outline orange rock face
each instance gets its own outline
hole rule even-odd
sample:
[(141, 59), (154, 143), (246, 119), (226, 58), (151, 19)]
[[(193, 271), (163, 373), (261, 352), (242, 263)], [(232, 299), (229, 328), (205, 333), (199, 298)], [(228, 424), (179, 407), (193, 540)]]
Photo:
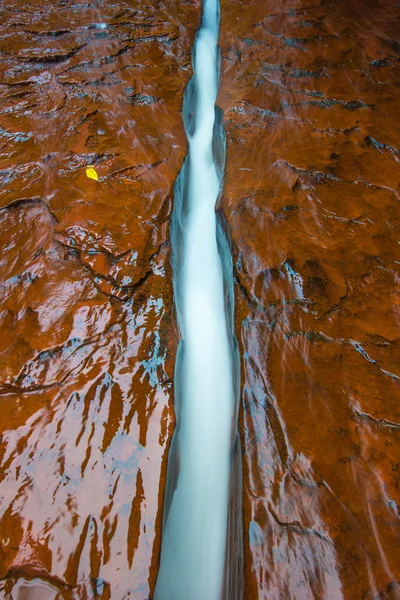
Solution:
[(284, 2), (222, 1), (222, 80), (219, 104), (224, 108), (228, 142), (226, 178), (222, 206), (231, 228), (237, 289), (237, 335), (241, 342), (243, 387), (241, 425), (244, 454), (244, 520), (246, 579), (245, 599), (389, 599), (400, 598), (399, 523), (400, 476), (399, 233), (400, 134), (398, 116), (399, 47), (395, 40), (399, 9), (393, 2), (294, 0)]
[[(149, 598), (157, 570), (167, 445), (173, 427), (172, 380), (177, 333), (172, 312), (172, 292), (168, 253), (168, 224), (172, 204), (171, 189), (187, 149), (180, 110), (184, 88), (190, 76), (190, 52), (199, 16), (199, 5), (169, 1), (153, 3), (104, 1), (100, 4), (58, 2), (46, 3), (5, 0), (0, 7), (1, 98), (0, 121), (1, 318), (0, 351), (1, 390), (0, 553), (0, 594), (13, 593), (13, 598), (43, 598), (50, 589), (43, 581), (61, 589), (63, 598)], [(100, 181), (87, 178), (87, 166), (95, 167)]]
[[(47, 3), (4, 0), (0, 7), (0, 195), (1, 246), (0, 369), (0, 594), (5, 598), (42, 600), (58, 589), (63, 599), (145, 600), (151, 596), (158, 566), (166, 458), (174, 422), (172, 381), (177, 335), (173, 309), (168, 237), (172, 187), (187, 150), (180, 110), (183, 90), (191, 74), (190, 53), (200, 14), (199, 1), (68, 3), (63, 0)], [(240, 417), (244, 466), (245, 600), (392, 600), (400, 598), (399, 525), (400, 484), (399, 229), (400, 136), (398, 114), (399, 51), (395, 28), (400, 12), (394, 1), (221, 0), (222, 81), (219, 102), (226, 114), (227, 167), (222, 206), (231, 230), (237, 298), (236, 324), (242, 355), (242, 409)], [(86, 167), (95, 167), (99, 181), (87, 178)]]

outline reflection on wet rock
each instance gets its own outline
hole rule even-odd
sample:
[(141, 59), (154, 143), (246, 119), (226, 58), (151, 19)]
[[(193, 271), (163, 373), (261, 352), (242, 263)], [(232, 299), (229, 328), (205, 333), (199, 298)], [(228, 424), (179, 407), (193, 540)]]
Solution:
[(10, 597), (14, 600), (58, 600), (60, 592), (59, 588), (53, 586), (38, 578), (27, 580), (23, 578), (19, 578), (13, 586), (10, 592)]
[[(169, 230), (173, 185), (187, 151), (181, 112), (183, 91), (191, 75), (191, 49), (200, 14), (199, 1), (42, 2), (3, 0), (0, 4), (0, 426), (0, 597), (22, 600), (35, 598), (147, 600), (153, 592), (158, 567), (167, 447), (173, 431), (173, 369), (177, 340), (169, 262)], [(398, 5), (390, 0), (286, 0), (221, 0), (222, 76), (218, 104), (223, 107), (227, 141), (227, 166), (221, 207), (231, 230), (236, 294), (236, 332), (242, 356), (242, 400), (240, 422), (243, 449), (245, 600), (322, 599), (396, 600), (400, 596), (399, 543), (400, 432), (399, 269), (400, 136), (398, 128), (399, 82)], [(99, 180), (87, 178), (86, 168), (94, 168)]]
[[(0, 117), (0, 192), (1, 250), (0, 377), (2, 441), (0, 447), (0, 595), (17, 600), (57, 598), (149, 598), (154, 585), (158, 562), (167, 445), (173, 429), (171, 381), (177, 340), (172, 312), (168, 233), (172, 188), (187, 148), (180, 112), (183, 92), (190, 75), (190, 52), (198, 20), (198, 7), (194, 4), (123, 2), (35, 3), (7, 0), (0, 7), (1, 96)], [(88, 178), (86, 169), (94, 170), (98, 178)]]

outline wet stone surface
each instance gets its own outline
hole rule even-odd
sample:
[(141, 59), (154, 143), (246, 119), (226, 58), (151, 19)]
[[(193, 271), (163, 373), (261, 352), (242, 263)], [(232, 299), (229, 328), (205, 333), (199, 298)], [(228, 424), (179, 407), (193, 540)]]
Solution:
[[(124, 599), (146, 600), (152, 595), (158, 566), (166, 454), (173, 427), (173, 369), (177, 337), (173, 308), (168, 233), (173, 184), (187, 150), (180, 111), (183, 91), (191, 74), (190, 53), (200, 14), (200, 2), (28, 2), (5, 0), (0, 5), (0, 401), (0, 595), (5, 598)], [(245, 600), (327, 599), (396, 600), (400, 597), (398, 548), (400, 488), (399, 224), (400, 173), (398, 5), (391, 1), (221, 0), (222, 79), (219, 102), (225, 112), (228, 158), (222, 206), (231, 230), (236, 288), (236, 327), (242, 355), (242, 408), (240, 418), (244, 466)], [(95, 167), (100, 181), (88, 179), (85, 168)]]
[[(172, 186), (187, 149), (180, 111), (184, 88), (190, 76), (190, 53), (199, 13), (197, 4), (186, 2), (70, 2), (34, 3), (6, 0), (0, 6), (0, 211), (1, 233), (0, 392), (1, 396), (0, 495), (0, 597), (53, 599), (55, 589), (62, 590), (62, 598), (148, 598), (154, 585), (158, 562), (167, 445), (173, 428), (172, 377), (177, 336), (173, 315), (168, 233)], [(87, 178), (86, 167), (95, 168), (99, 181)]]
[(398, 36), (399, 7), (392, 2), (292, 0), (283, 3), (227, 1), (222, 3), (222, 81), (219, 103), (225, 111), (228, 163), (222, 207), (231, 228), (237, 289), (237, 333), (243, 357), (241, 430), (244, 453), (244, 511), (246, 599), (392, 599), (400, 597), (398, 547), (400, 532), (399, 516), (400, 396), (399, 314), (400, 136), (398, 117), (400, 74)]

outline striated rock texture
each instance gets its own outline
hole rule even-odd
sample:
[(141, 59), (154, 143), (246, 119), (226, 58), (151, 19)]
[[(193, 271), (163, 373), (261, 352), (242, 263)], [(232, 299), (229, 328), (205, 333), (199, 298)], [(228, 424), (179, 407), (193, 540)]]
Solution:
[[(191, 75), (190, 52), (201, 13), (199, 0), (53, 1), (2, 0), (0, 7), (0, 429), (0, 598), (51, 599), (59, 589), (62, 599), (146, 600), (153, 591), (158, 564), (167, 446), (173, 430), (172, 377), (177, 338), (173, 308), (168, 239), (173, 185), (187, 150), (181, 112), (183, 91)], [(246, 600), (394, 600), (400, 597), (399, 535), (400, 455), (399, 183), (400, 173), (398, 4), (393, 0), (221, 0), (222, 85), (218, 102), (224, 109), (227, 138), (227, 168), (221, 208), (231, 229), (236, 283), (236, 331), (242, 354), (242, 409), (240, 421), (243, 451)], [(85, 167), (96, 167), (100, 181), (89, 180)]]
[(244, 515), (246, 600), (328, 599), (377, 600), (400, 598), (399, 523), (400, 483), (399, 227), (400, 173), (399, 84), (398, 4), (385, 0), (283, 0), (226, 0), (221, 3), (222, 82), (219, 103), (224, 110), (227, 139), (227, 169), (222, 207), (231, 228), (237, 289), (237, 336), (241, 343), (243, 374), (241, 431), (244, 451)]
[[(199, 2), (152, 1), (88, 2), (78, 1), (32, 2), (5, 0), (0, 5), (0, 271), (1, 275), (0, 340), (1, 417), (0, 474), (0, 596), (9, 598), (51, 598), (55, 587), (62, 591), (62, 598), (147, 599), (154, 585), (158, 562), (167, 443), (173, 429), (171, 385), (177, 336), (172, 311), (172, 292), (168, 253), (168, 231), (173, 185), (187, 149), (181, 114), (183, 91), (191, 75), (191, 49), (200, 14)], [(96, 168), (100, 181), (90, 180), (85, 173), (87, 165)]]

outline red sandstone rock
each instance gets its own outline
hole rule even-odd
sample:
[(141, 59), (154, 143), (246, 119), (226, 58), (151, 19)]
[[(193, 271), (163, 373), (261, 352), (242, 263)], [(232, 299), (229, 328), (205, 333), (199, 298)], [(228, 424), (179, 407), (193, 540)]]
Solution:
[(400, 454), (399, 376), (399, 234), (400, 133), (398, 123), (399, 48), (394, 39), (399, 7), (390, 2), (327, 2), (295, 0), (283, 3), (222, 1), (222, 43), (223, 68), (220, 103), (225, 112), (228, 145), (226, 178), (222, 207), (231, 227), (237, 288), (237, 332), (243, 355), (243, 387), (241, 425), (244, 453), (244, 516), (246, 579), (245, 599), (371, 599), (400, 597), (398, 548), (400, 536), (398, 459)]
[[(0, 72), (1, 367), (0, 574), (2, 593), (23, 594), (29, 580), (40, 594), (44, 580), (61, 589), (63, 598), (148, 598), (157, 572), (166, 452), (173, 425), (171, 384), (176, 343), (168, 253), (168, 229), (172, 186), (187, 149), (180, 113), (182, 93), (190, 74), (190, 51), (200, 12), (199, 2), (103, 3), (97, 8), (84, 2), (44, 4), (5, 0), (0, 9)], [(283, 4), (257, 0), (222, 0), (222, 82), (219, 102), (225, 112), (228, 146), (227, 172), (222, 205), (231, 229), (237, 288), (237, 332), (243, 356), (241, 429), (243, 442), (246, 599), (397, 599), (399, 595), (399, 317), (399, 202), (398, 49), (395, 26), (399, 11), (393, 2), (289, 0)], [(95, 166), (101, 181), (87, 179), (86, 166)]]
[[(83, 2), (30, 3), (7, 0), (0, 6), (1, 95), (0, 118), (1, 322), (0, 344), (2, 429), (0, 487), (0, 588), (7, 594), (15, 584), (14, 594), (44, 593), (39, 583), (23, 592), (24, 581), (37, 577), (63, 590), (63, 598), (147, 598), (155, 581), (159, 551), (166, 449), (173, 425), (171, 389), (177, 335), (172, 313), (172, 293), (168, 254), (168, 222), (172, 205), (171, 190), (187, 148), (180, 111), (184, 88), (190, 76), (190, 54), (200, 8), (196, 3), (103, 2), (98, 8)], [(89, 164), (97, 169), (99, 182), (87, 178), (85, 170)]]

